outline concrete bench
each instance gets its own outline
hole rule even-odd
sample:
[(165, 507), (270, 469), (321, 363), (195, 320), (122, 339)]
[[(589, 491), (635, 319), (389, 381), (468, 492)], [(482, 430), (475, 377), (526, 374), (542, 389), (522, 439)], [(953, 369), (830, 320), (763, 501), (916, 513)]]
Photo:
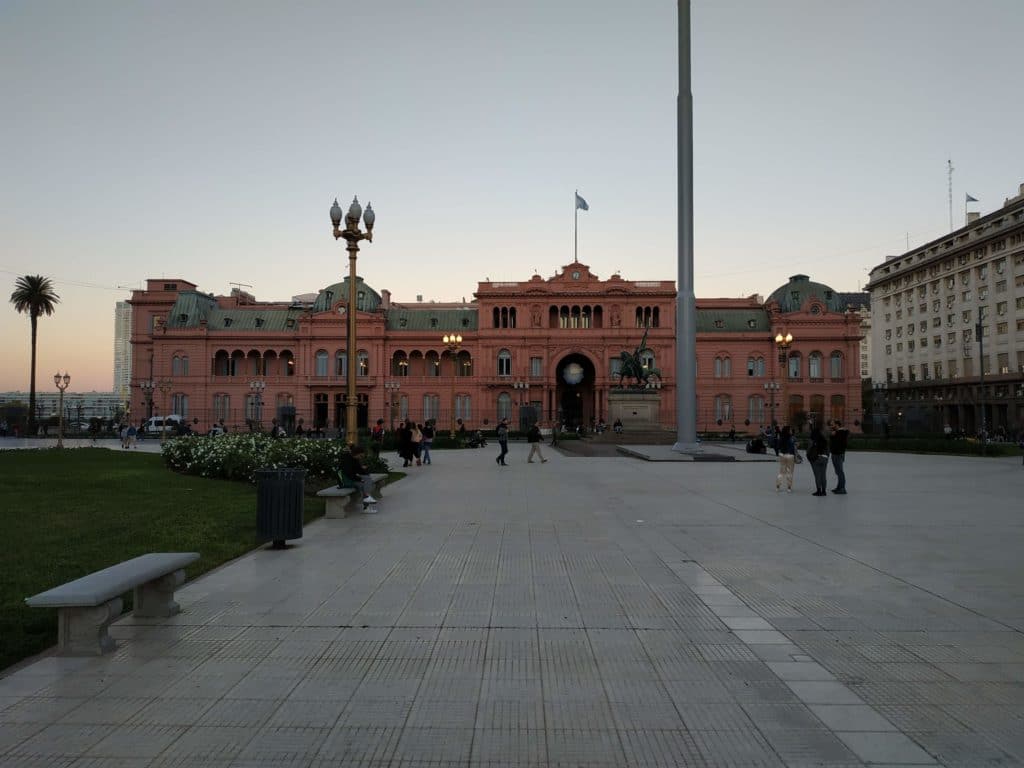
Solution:
[(114, 650), (116, 644), (107, 631), (110, 624), (121, 614), (123, 602), (120, 596), (130, 589), (134, 590), (134, 616), (167, 618), (179, 612), (181, 607), (173, 600), (175, 588), (184, 582), (184, 567), (200, 558), (198, 553), (151, 553), (134, 558), (59, 586), (24, 600), (31, 607), (54, 607), (58, 609), (58, 653), (62, 655), (100, 655)]
[[(325, 499), (325, 518), (345, 518), (349, 512), (362, 511), (362, 492), (353, 485), (346, 484), (333, 486), (321, 490), (315, 495)], [(373, 473), (369, 476), (373, 482), (373, 494), (375, 498), (380, 499), (382, 495), (382, 490), (387, 480), (388, 475), (384, 473)]]

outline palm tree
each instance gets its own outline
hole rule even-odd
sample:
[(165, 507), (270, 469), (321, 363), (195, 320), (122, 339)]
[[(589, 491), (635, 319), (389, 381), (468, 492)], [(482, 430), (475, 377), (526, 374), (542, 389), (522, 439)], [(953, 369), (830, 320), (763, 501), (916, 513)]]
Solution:
[(36, 362), (37, 340), (37, 320), (40, 315), (52, 315), (61, 298), (54, 291), (53, 285), (50, 279), (39, 275), (28, 275), (17, 278), (14, 291), (9, 299), (17, 311), (29, 314), (31, 325), (31, 360), (29, 418), (28, 435), (36, 435)]

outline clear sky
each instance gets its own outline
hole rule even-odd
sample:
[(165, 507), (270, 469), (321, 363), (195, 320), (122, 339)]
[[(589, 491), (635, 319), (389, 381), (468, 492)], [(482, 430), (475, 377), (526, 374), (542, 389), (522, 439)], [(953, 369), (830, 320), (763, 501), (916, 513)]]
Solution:
[[(0, 275), (5, 309), (0, 308), (0, 390), (28, 389), (29, 323), (6, 300), (19, 274), (52, 276), (62, 300), (54, 317), (40, 319), (39, 380), (43, 389), (57, 368), (70, 370), (73, 390), (112, 389), (114, 304), (149, 277), (185, 278), (207, 291), (226, 294), (231, 282), (248, 283), (258, 299), (279, 300), (327, 286), (347, 269), (343, 249), (332, 238), (328, 210), (335, 196), (346, 206), (354, 193), (377, 210), (375, 241), (361, 252), (359, 274), (400, 301), (470, 299), (479, 280), (527, 280), (534, 270), (547, 277), (572, 260), (574, 188), (591, 203), (579, 217), (579, 255), (601, 278), (676, 279), (676, 97), (678, 85), (676, 3), (671, 0), (437, 0), (289, 1), (226, 0), (110, 1), (1, 0), (0, 5)], [(857, 290), (878, 261), (949, 231), (946, 158), (953, 160), (953, 214), (957, 227), (963, 222), (965, 192), (979, 199), (977, 210), (991, 212), (1024, 181), (1024, 101), (1020, 97), (1020, 34), (1024, 24), (1021, 0), (693, 0), (692, 14), (694, 115), (696, 288), (698, 297), (767, 294), (798, 271), (840, 290)]]

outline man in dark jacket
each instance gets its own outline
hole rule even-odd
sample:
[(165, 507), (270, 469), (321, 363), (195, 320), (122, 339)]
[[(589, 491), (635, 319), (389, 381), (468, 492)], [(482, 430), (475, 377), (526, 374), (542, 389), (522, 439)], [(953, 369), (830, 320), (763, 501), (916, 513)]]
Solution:
[(847, 429), (843, 428), (840, 420), (836, 419), (831, 422), (831, 431), (829, 439), (829, 448), (833, 466), (837, 479), (837, 486), (832, 490), (833, 494), (847, 494), (845, 485), (846, 481), (844, 469), (845, 455), (847, 448), (849, 433)]
[(827, 495), (827, 473), (829, 450), (828, 441), (819, 425), (813, 423), (810, 434), (810, 444), (807, 451), (807, 458), (810, 463), (815, 482), (816, 490), (813, 495), (821, 497)]
[(354, 483), (362, 492), (364, 505), (376, 503), (376, 499), (372, 496), (373, 482), (369, 468), (365, 461), (364, 448), (359, 445), (354, 445), (349, 449), (341, 452), (340, 463), (340, 468), (346, 479)]
[(497, 437), (501, 451), (498, 457), (496, 457), (496, 463), (502, 466), (506, 466), (505, 457), (508, 453), (508, 428), (506, 419), (502, 419), (498, 425), (497, 430)]
[(541, 432), (538, 424), (535, 421), (531, 426), (528, 432), (527, 439), (530, 446), (530, 451), (528, 457), (528, 463), (533, 463), (533, 457), (535, 453), (540, 459), (542, 463), (546, 463), (547, 459), (543, 457), (540, 446), (541, 438)]

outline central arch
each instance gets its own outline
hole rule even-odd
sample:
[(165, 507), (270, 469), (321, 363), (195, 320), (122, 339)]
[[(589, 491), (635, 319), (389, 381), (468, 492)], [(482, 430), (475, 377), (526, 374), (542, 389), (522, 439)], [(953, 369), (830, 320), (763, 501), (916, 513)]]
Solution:
[(580, 425), (589, 426), (591, 420), (596, 414), (595, 401), (596, 370), (592, 361), (585, 355), (578, 353), (570, 353), (561, 359), (556, 367), (555, 398), (554, 410), (556, 419), (562, 423), (565, 429), (574, 429)]

